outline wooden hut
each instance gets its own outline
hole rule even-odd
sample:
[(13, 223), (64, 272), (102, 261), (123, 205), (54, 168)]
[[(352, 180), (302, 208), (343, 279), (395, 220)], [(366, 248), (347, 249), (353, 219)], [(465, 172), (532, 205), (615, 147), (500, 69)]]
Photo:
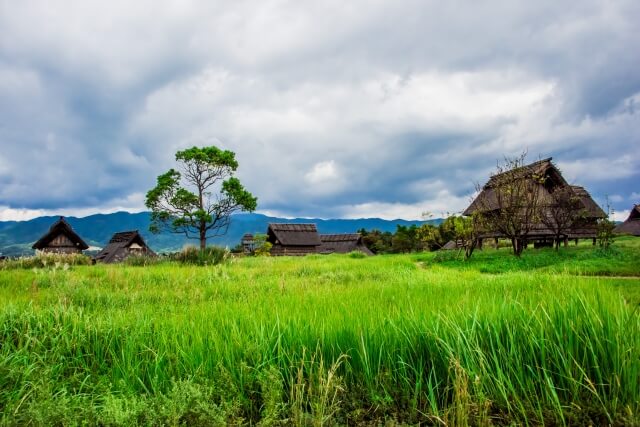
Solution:
[[(580, 217), (562, 236), (563, 240), (586, 238), (596, 239), (597, 233), (597, 220), (606, 217), (605, 212), (598, 206), (584, 187), (570, 185), (563, 177), (561, 173), (552, 162), (552, 158), (547, 158), (505, 173), (510, 173), (513, 179), (530, 179), (535, 176), (535, 188), (530, 191), (537, 191), (541, 215), (549, 215), (554, 203), (552, 194), (559, 189), (565, 190), (576, 199), (579, 204)], [(496, 187), (504, 174), (498, 174), (491, 177), (480, 193), (463, 213), (466, 217), (478, 212), (489, 213), (500, 209), (499, 197), (496, 191)], [(553, 241), (555, 234), (549, 227), (541, 223), (532, 224), (526, 240), (540, 242)], [(507, 237), (494, 230), (486, 230), (481, 234), (481, 238), (502, 238)]]
[(252, 253), (255, 249), (255, 244), (256, 246), (255, 240), (253, 235), (249, 233), (245, 233), (242, 237), (241, 240), (241, 244), (243, 249), (243, 253), (248, 254)]
[(277, 223), (269, 223), (267, 233), (267, 241), (272, 244), (271, 255), (305, 255), (318, 253), (318, 249), (321, 245), (321, 241), (315, 224), (299, 224)]
[(157, 256), (148, 246), (138, 231), (138, 230), (128, 231), (115, 233), (110, 240), (105, 248), (103, 248), (94, 258), (97, 262), (110, 263), (122, 262), (128, 257), (134, 255)]
[(634, 205), (626, 221), (618, 225), (613, 231), (617, 234), (627, 234), (635, 236), (640, 236), (640, 205)]
[(38, 251), (42, 252), (66, 254), (80, 254), (89, 247), (77, 233), (72, 228), (64, 218), (60, 217), (38, 241), (33, 244), (32, 248)]
[(359, 251), (370, 256), (374, 255), (373, 252), (366, 247), (363, 242), (360, 234), (320, 234), (320, 238), (321, 244), (318, 250), (320, 254), (343, 253), (349, 253), (355, 251)]

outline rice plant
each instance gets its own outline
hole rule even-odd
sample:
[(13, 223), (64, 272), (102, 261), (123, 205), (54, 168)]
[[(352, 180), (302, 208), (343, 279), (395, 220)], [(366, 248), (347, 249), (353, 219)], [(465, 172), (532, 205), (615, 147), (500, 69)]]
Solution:
[(0, 272), (0, 425), (38, 424), (159, 425), (279, 424), (316, 425), (391, 423), (456, 425), (631, 424), (640, 422), (640, 319), (636, 303), (628, 297), (640, 288), (640, 279), (589, 277), (535, 270), (488, 274), (475, 270), (416, 262), (415, 255), (362, 258), (333, 255), (301, 258), (247, 257), (216, 265), (201, 266), (164, 263), (143, 268), (123, 265), (79, 266), (67, 271), (12, 270)]

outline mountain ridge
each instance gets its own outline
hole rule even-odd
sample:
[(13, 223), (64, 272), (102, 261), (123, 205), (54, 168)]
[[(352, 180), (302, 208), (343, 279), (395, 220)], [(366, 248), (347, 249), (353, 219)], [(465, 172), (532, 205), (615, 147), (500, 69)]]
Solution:
[[(425, 221), (417, 221), (399, 219), (389, 220), (377, 218), (342, 219), (300, 218), (287, 218), (273, 217), (257, 213), (234, 214), (227, 234), (223, 236), (209, 239), (207, 244), (232, 247), (239, 243), (242, 235), (246, 233), (266, 233), (268, 223), (315, 223), (320, 233), (353, 233), (362, 228), (369, 230), (375, 229), (394, 232), (398, 225), (409, 226), (427, 223), (438, 224), (442, 219), (433, 219)], [(187, 239), (182, 235), (169, 233), (153, 234), (149, 232), (150, 212), (132, 213), (122, 211), (108, 214), (96, 214), (84, 217), (65, 217), (72, 227), (90, 246), (103, 247), (116, 231), (139, 230), (151, 248), (158, 252), (166, 252), (179, 250), (187, 244), (197, 245), (197, 240)], [(25, 221), (0, 221), (0, 255), (15, 256), (32, 254), (31, 245), (40, 238), (60, 216), (43, 216)]]

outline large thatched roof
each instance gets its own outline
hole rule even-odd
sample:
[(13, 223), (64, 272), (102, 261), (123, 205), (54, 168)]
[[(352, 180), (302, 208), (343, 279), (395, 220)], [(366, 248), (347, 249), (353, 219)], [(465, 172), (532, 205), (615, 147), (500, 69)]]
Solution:
[(315, 224), (301, 224), (269, 223), (267, 234), (270, 242), (274, 244), (277, 243), (287, 246), (320, 246), (321, 244), (320, 238)]
[(95, 256), (95, 260), (106, 263), (120, 262), (131, 255), (130, 249), (135, 243), (141, 248), (140, 253), (149, 256), (155, 256), (155, 254), (148, 246), (138, 231), (137, 229), (132, 231), (128, 231), (115, 233), (105, 248), (104, 248)]
[(636, 236), (640, 236), (640, 204), (633, 207), (626, 221), (618, 225), (614, 230), (615, 233), (622, 234), (628, 234)]
[(84, 241), (72, 228), (66, 220), (62, 216), (49, 228), (48, 232), (32, 245), (32, 249), (41, 250), (48, 247), (53, 240), (60, 235), (66, 236), (74, 245), (74, 247), (80, 250), (86, 250), (89, 246)]
[(552, 158), (547, 158), (516, 169), (498, 174), (492, 175), (489, 180), (483, 187), (480, 193), (463, 213), (466, 217), (477, 211), (488, 211), (500, 208), (499, 203), (495, 188), (499, 183), (503, 179), (507, 176), (511, 179), (517, 180), (529, 178), (533, 176), (545, 176), (552, 185), (566, 186), (568, 183), (564, 179), (559, 171), (552, 162)]
[(593, 218), (606, 218), (607, 215), (593, 199), (589, 193), (584, 187), (578, 186), (571, 186), (574, 193), (580, 200), (583, 205), (588, 217)]
[[(541, 191), (541, 200), (550, 200), (550, 191), (558, 187), (565, 188), (569, 185), (555, 165), (552, 162), (552, 158), (548, 158), (530, 164), (517, 169), (499, 174), (493, 175), (485, 185), (480, 193), (463, 213), (466, 217), (477, 211), (491, 211), (500, 207), (496, 193), (495, 187), (506, 174), (510, 174), (511, 179), (525, 179), (533, 176), (544, 177), (544, 184), (539, 184), (539, 191)], [(586, 212), (588, 218), (603, 218), (607, 216), (602, 209), (598, 206), (584, 187), (578, 186), (570, 186), (571, 189), (580, 200)]]

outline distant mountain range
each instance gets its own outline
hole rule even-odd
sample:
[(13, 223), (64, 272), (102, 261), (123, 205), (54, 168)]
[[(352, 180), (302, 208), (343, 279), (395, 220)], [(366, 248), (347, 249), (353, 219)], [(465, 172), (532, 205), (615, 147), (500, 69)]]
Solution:
[[(118, 213), (93, 215), (83, 218), (65, 217), (74, 229), (90, 246), (102, 248), (116, 231), (139, 230), (151, 248), (157, 252), (166, 252), (179, 250), (186, 244), (198, 245), (197, 240), (188, 240), (183, 235), (166, 233), (156, 235), (149, 233), (150, 212), (139, 213), (117, 212)], [(426, 222), (437, 224), (443, 220), (437, 219), (426, 221), (386, 220), (377, 218), (359, 219), (311, 219), (307, 218), (285, 219), (253, 213), (234, 215), (228, 231), (224, 236), (208, 240), (208, 244), (232, 247), (238, 244), (244, 233), (266, 233), (268, 223), (316, 223), (320, 233), (352, 233), (363, 228), (368, 230), (395, 231), (397, 226), (421, 225)], [(47, 216), (25, 221), (0, 221), (0, 254), (10, 256), (32, 254), (31, 245), (45, 233), (58, 217)]]

